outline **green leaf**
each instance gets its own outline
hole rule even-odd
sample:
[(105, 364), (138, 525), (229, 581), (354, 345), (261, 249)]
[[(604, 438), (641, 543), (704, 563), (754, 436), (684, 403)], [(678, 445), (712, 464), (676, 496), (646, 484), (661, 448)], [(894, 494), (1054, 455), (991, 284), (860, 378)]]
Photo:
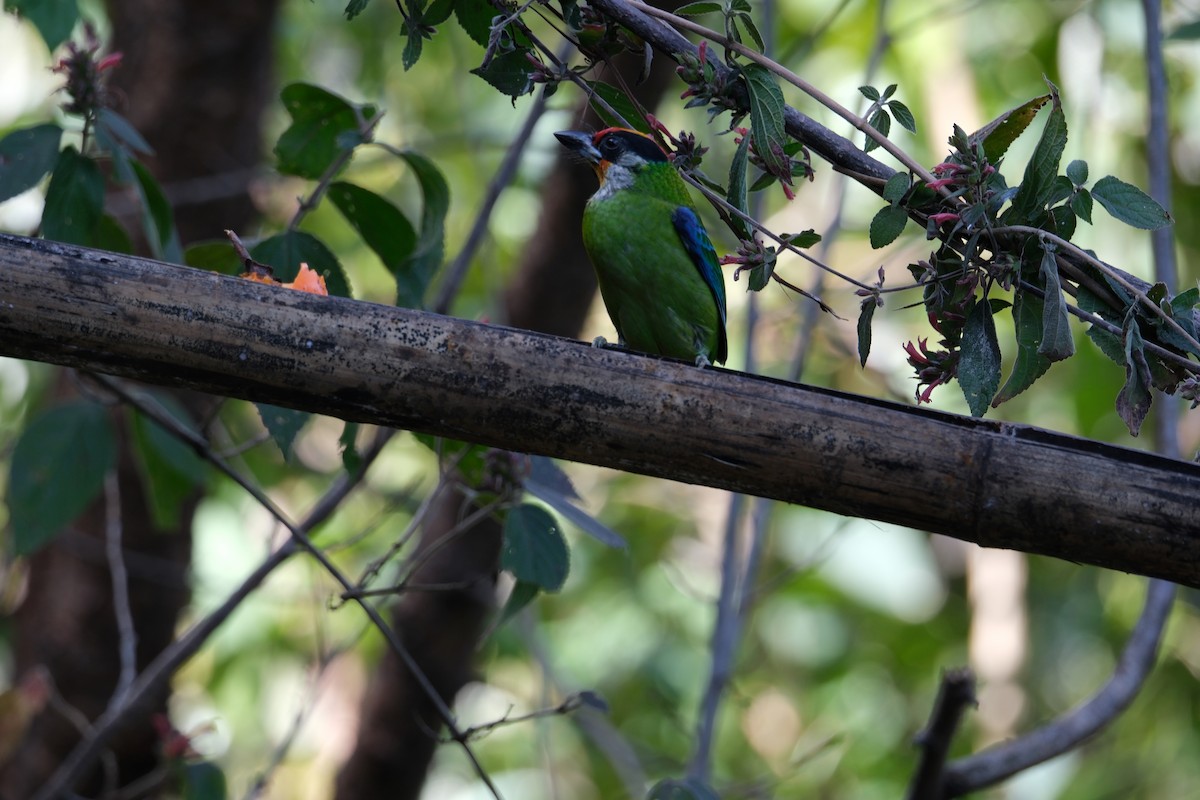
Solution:
[(4, 0), (4, 7), (32, 23), (41, 35), (49, 50), (53, 51), (61, 44), (69, 38), (80, 17), (77, 0)]
[(504, 606), (499, 615), (497, 626), (503, 625), (531, 603), (541, 591), (540, 587), (535, 583), (517, 580), (514, 585)]
[(1052, 94), (1052, 106), (1040, 139), (1026, 167), (1023, 179), (1006, 217), (1021, 223), (1034, 223), (1036, 215), (1043, 209), (1053, 188), (1067, 139), (1067, 129), (1065, 117), (1056, 90)]
[(1040, 266), (1040, 275), (1044, 282), (1045, 294), (1042, 329), (1042, 341), (1038, 348), (1038, 353), (1053, 362), (1063, 360), (1074, 355), (1075, 351), (1074, 340), (1069, 324), (1069, 314), (1061, 286), (1054, 249), (1048, 245), (1043, 247), (1043, 255)]
[(364, 11), (371, 0), (350, 0), (347, 5), (344, 11), (347, 20), (351, 20)]
[(1136, 228), (1150, 230), (1158, 229), (1172, 223), (1173, 219), (1159, 203), (1136, 187), (1112, 176), (1106, 176), (1097, 181), (1091, 191), (1092, 195), (1105, 209), (1114, 218)]
[(738, 25), (744, 28), (754, 42), (759, 52), (764, 52), (766, 48), (764, 39), (750, 14), (744, 12), (738, 14), (734, 17), (735, 31)]
[(398, 285), (397, 305), (403, 307), (422, 308), (424, 295), (435, 272), (442, 263), (444, 252), (444, 225), (449, 206), (449, 189), (444, 177), (433, 162), (419, 153), (410, 150), (396, 151), (397, 155), (405, 160), (417, 178), (422, 190), (423, 198), (422, 220), (416, 248), (395, 273)]
[(1043, 338), (1044, 300), (1034, 293), (1019, 287), (1015, 291), (1012, 312), (1016, 337), (1017, 349), (1012, 371), (1004, 385), (993, 399), (991, 405), (996, 407), (1025, 391), (1051, 367), (1051, 360), (1039, 353)]
[(36, 186), (49, 171), (55, 167), (58, 156), (62, 130), (59, 126), (47, 123), (11, 132), (0, 140), (0, 203)]
[(1191, 22), (1181, 25), (1165, 38), (1168, 41), (1191, 40), (1200, 39), (1200, 20), (1196, 20)]
[(1070, 202), (1070, 207), (1075, 214), (1081, 219), (1090, 224), (1092, 223), (1092, 215), (1093, 203), (1091, 193), (1085, 189), (1081, 189), (1074, 194)]
[(134, 250), (132, 240), (127, 232), (115, 218), (108, 214), (103, 214), (93, 229), (89, 238), (89, 246), (118, 253), (132, 254)]
[(57, 407), (44, 412), (32, 420), (18, 438), (11, 457), (7, 502), (10, 515), (13, 547), (16, 555), (28, 555), (47, 543), (82, 512), (101, 492), (106, 475), (116, 464), (116, 441), (106, 409), (96, 404), (82, 402)]
[(742, 68), (742, 74), (749, 92), (750, 112), (752, 126), (751, 135), (755, 150), (769, 172), (779, 178), (790, 179), (791, 172), (790, 161), (783, 151), (787, 141), (784, 125), (784, 98), (773, 74), (759, 64), (750, 64)]
[(689, 3), (680, 7), (673, 12), (677, 15), (687, 17), (694, 16), (698, 16), (710, 13), (714, 13), (723, 11), (723, 7), (721, 3), (710, 0), (700, 0), (696, 2)]
[(893, 204), (897, 204), (901, 202), (907, 194), (912, 182), (909, 174), (905, 172), (897, 172), (891, 176), (886, 183), (882, 191), (882, 198)]
[(205, 761), (188, 763), (183, 766), (183, 800), (227, 800), (227, 787), (225, 775), (215, 764)]
[(470, 70), (470, 72), (482, 78), (503, 94), (514, 99), (532, 92), (535, 85), (533, 78), (535, 67), (526, 57), (527, 50), (523, 48), (516, 48), (511, 50), (497, 54), (481, 66)]
[(860, 366), (864, 367), (870, 352), (872, 340), (872, 322), (875, 311), (878, 305), (874, 297), (868, 297), (863, 300), (857, 323), (857, 347), (860, 360)]
[(900, 125), (911, 133), (917, 133), (917, 128), (915, 118), (910, 109), (903, 103), (897, 100), (893, 100), (888, 103), (888, 107), (892, 114)]
[(415, 248), (417, 239), (416, 231), (401, 211), (388, 200), (373, 192), (346, 182), (333, 182), (328, 189), (328, 197), (358, 232), (367, 245), (380, 259), (388, 270), (395, 276)]
[(880, 209), (872, 219), (869, 230), (870, 243), (873, 249), (877, 249), (887, 246), (896, 240), (902, 233), (908, 221), (908, 215), (903, 207), (896, 205), (889, 205)]
[(879, 91), (873, 86), (866, 85), (858, 87), (858, 90), (864, 97), (873, 102), (877, 102), (881, 99)]
[[(730, 163), (730, 168), (726, 198), (729, 203), (744, 214), (749, 215), (747, 180), (749, 148), (749, 137), (743, 137)], [(730, 221), (739, 239), (751, 239), (752, 232), (748, 224), (741, 218), (730, 214)]]
[(86, 246), (91, 244), (91, 235), (100, 220), (103, 211), (105, 188), (103, 175), (92, 160), (79, 154), (74, 147), (69, 146), (60, 153), (47, 190), (42, 221), (42, 236), (47, 239)]
[(965, 398), (973, 416), (980, 417), (984, 415), (997, 391), (1000, 382), (1001, 356), (991, 308), (987, 302), (976, 302), (969, 312), (963, 328), (958, 376)]
[[(887, 112), (882, 109), (878, 109), (868, 118), (868, 124), (876, 130), (879, 134), (885, 138), (890, 134), (891, 119)], [(878, 142), (873, 138), (867, 137), (864, 144), (864, 152), (870, 152), (880, 146)]]
[(254, 260), (272, 267), (275, 279), (285, 282), (294, 281), (302, 262), (325, 277), (329, 294), (347, 297), (351, 296), (349, 282), (335, 255), (319, 240), (310, 234), (298, 231), (287, 231), (261, 241), (249, 250)]
[(375, 117), (375, 108), (369, 105), (356, 106), (345, 99), (322, 88), (307, 83), (293, 83), (281, 90), (281, 99), (293, 122), (280, 137), (274, 148), (278, 170), (283, 173), (317, 180), (344, 151), (356, 145), (360, 141), (359, 131), (363, 120)]
[(1071, 161), (1067, 166), (1065, 172), (1068, 179), (1076, 186), (1081, 186), (1087, 181), (1088, 173), (1088, 166), (1085, 161), (1076, 159)]
[[(154, 524), (159, 530), (168, 531), (174, 530), (181, 524), (183, 504), (195, 494), (205, 477), (204, 463), (192, 448), (139, 412), (131, 410), (129, 415), (131, 438), (142, 481)], [(167, 395), (157, 394), (157, 401), (186, 427), (193, 427), (185, 411)]]
[(98, 128), (105, 131), (113, 141), (131, 153), (135, 153), (143, 155), (152, 155), (153, 151), (149, 144), (130, 122), (113, 110), (101, 107), (98, 112), (97, 119)]
[(531, 583), (547, 591), (556, 592), (564, 585), (569, 569), (569, 554), (566, 541), (554, 517), (541, 507), (529, 504), (523, 504), (510, 510), (505, 519), (503, 535), (504, 540), (501, 561), (502, 568), (512, 573), (517, 580)]
[(548, 458), (541, 456), (533, 456), (531, 473), (524, 482), (525, 491), (542, 500), (563, 518), (577, 526), (581, 530), (609, 547), (624, 548), (628, 545), (622, 536), (573, 503), (572, 499), (579, 500), (578, 496), (565, 473)]
[(136, 185), (141, 200), (143, 229), (153, 254), (161, 260), (173, 263), (183, 263), (183, 253), (174, 224), (173, 209), (158, 183), (144, 165), (132, 160), (131, 165), (137, 179)]
[(356, 445), (356, 440), (359, 424), (354, 422), (346, 422), (339, 438), (339, 446), (343, 467), (348, 475), (357, 476), (362, 466), (362, 459)]
[[(606, 127), (627, 127), (646, 133), (650, 133), (650, 127), (643, 115), (629, 97), (619, 89), (601, 81), (586, 81), (588, 85), (594, 93), (596, 97), (589, 97), (590, 106)], [(609, 105), (620, 117), (615, 116), (601, 103), (597, 101), (597, 97)]]
[(483, 47), (488, 47), (491, 33), (491, 24), (497, 13), (496, 9), (486, 0), (457, 0), (454, 4), (454, 13), (457, 20), (460, 25), (476, 43)]
[(1116, 406), (1118, 413), (1126, 424), (1132, 436), (1137, 436), (1151, 405), (1152, 395), (1150, 390), (1151, 374), (1144, 349), (1145, 345), (1137, 320), (1135, 311), (1131, 308), (1125, 319), (1122, 334), (1126, 381), (1116, 400)]
[(311, 413), (276, 406), (264, 403), (255, 403), (263, 423), (273, 440), (286, 460), (291, 462), (293, 454), (293, 446), (296, 438), (312, 417)]
[(191, 267), (229, 275), (237, 275), (245, 271), (245, 266), (229, 242), (224, 240), (212, 240), (189, 245), (184, 252), (184, 264)]
[(659, 782), (652, 788), (647, 796), (646, 800), (720, 800), (720, 796), (710, 787), (701, 780), (696, 778), (687, 778), (682, 780), (666, 779)]
[(1029, 126), (1040, 109), (1053, 97), (1050, 93), (1035, 98), (1002, 114), (968, 137), (968, 143), (972, 147), (982, 143), (988, 161), (994, 164), (1006, 153), (1009, 147)]
[(751, 291), (760, 291), (767, 286), (773, 274), (777, 261), (777, 254), (771, 250), (764, 253), (764, 263), (756, 266), (750, 270), (748, 282), (748, 289)]

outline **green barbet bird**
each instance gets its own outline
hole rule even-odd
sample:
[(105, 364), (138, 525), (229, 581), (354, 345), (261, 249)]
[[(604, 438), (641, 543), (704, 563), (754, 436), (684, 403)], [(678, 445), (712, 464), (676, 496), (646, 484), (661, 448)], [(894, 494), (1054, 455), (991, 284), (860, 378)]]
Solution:
[(593, 167), (601, 186), (589, 200), (583, 218), (583, 242), (597, 273), (601, 295), (623, 345), (639, 351), (694, 361), (699, 366), (726, 361), (727, 350), (725, 289), (717, 255), (692, 203), (686, 185), (655, 140), (636, 131), (612, 127), (593, 134), (580, 131), (561, 131), (554, 135), (568, 149)]

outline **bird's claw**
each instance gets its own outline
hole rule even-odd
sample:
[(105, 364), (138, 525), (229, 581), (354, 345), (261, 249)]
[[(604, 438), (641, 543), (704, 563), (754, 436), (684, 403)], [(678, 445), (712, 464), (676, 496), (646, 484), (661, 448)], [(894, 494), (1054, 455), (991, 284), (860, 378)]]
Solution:
[(609, 344), (605, 337), (602, 336), (598, 336), (593, 339), (592, 343), (592, 347), (597, 348), (606, 348)]
[(698, 353), (695, 359), (695, 366), (699, 368), (703, 368), (712, 366), (712, 364), (708, 358), (704, 353)]

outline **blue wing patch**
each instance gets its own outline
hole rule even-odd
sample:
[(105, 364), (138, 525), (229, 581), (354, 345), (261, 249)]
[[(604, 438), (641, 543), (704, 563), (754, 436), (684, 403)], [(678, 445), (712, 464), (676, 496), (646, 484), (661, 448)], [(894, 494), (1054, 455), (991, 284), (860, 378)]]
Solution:
[(720, 322), (718, 353), (716, 360), (723, 363), (727, 352), (726, 319), (726, 299), (724, 283), (715, 250), (701, 221), (693, 209), (686, 206), (677, 206), (672, 213), (672, 222), (686, 250), (704, 281), (712, 293), (718, 309)]

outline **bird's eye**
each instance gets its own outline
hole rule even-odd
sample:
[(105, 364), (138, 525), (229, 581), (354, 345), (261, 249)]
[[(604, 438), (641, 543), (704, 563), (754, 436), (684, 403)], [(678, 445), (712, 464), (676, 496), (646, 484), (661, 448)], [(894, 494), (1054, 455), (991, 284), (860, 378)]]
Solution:
[(619, 143), (613, 138), (607, 138), (602, 141), (600, 146), (603, 151), (611, 153), (619, 151)]

